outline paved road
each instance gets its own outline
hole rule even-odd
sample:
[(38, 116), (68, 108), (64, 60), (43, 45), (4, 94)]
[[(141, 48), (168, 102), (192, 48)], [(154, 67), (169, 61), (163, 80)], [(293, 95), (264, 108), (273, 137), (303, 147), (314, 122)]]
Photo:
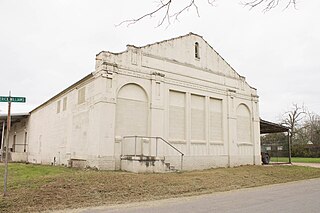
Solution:
[(298, 213), (305, 212), (320, 212), (320, 179), (312, 179), (314, 180), (309, 180), (283, 184), (246, 189), (228, 192), (217, 193), (213, 194), (186, 198), (171, 199), (159, 201), (145, 202), (126, 205), (121, 205), (110, 207), (102, 207), (78, 210), (72, 212), (91, 213), (173, 213), (192, 213), (231, 212), (237, 213), (242, 212), (248, 213), (265, 212), (275, 213), (282, 212)]

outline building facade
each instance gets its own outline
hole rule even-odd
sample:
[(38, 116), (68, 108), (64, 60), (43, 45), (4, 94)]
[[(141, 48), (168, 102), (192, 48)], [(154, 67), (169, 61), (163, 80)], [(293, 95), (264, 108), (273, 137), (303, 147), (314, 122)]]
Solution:
[[(87, 166), (110, 170), (149, 171), (164, 171), (174, 166), (183, 170), (206, 169), (206, 168), (261, 164), (258, 96), (256, 89), (249, 86), (244, 77), (238, 74), (201, 36), (191, 33), (187, 35), (140, 47), (128, 45), (126, 51), (120, 53), (102, 52), (96, 55), (96, 66), (95, 71), (30, 112), (29, 117), (13, 125), (10, 137), (10, 147), (12, 151), (12, 159), (23, 159), (31, 163), (54, 164), (74, 166)], [(27, 144), (22, 146), (14, 144)]]

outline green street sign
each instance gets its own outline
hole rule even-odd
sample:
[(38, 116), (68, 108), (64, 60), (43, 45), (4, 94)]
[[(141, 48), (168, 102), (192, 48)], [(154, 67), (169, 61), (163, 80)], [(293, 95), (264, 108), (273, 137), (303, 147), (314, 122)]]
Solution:
[[(10, 97), (10, 102), (17, 102), (24, 103), (26, 102), (26, 98), (24, 97)], [(0, 96), (0, 102), (9, 102), (9, 97), (7, 96)]]

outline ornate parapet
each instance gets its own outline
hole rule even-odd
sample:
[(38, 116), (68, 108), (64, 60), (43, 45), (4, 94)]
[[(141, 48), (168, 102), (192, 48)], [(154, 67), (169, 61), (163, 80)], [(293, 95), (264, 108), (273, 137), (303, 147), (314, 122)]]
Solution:
[(97, 67), (95, 73), (94, 71), (94, 76), (100, 76), (111, 79), (115, 76), (113, 75), (118, 73), (118, 65), (114, 63), (104, 62), (102, 64)]

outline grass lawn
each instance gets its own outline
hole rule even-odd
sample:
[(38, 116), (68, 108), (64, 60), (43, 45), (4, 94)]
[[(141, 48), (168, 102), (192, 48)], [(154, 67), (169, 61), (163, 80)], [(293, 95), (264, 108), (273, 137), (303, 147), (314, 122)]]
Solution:
[[(61, 167), (45, 166), (27, 164), (9, 164), (8, 194), (7, 198), (0, 195), (0, 212), (31, 212), (48, 210), (52, 210), (124, 203), (194, 195), (238, 189), (265, 185), (320, 177), (320, 169), (307, 167), (289, 166), (245, 166), (233, 168), (220, 168), (201, 171), (174, 173), (156, 174), (138, 174), (123, 172), (100, 171), (88, 170), (80, 170)], [(4, 171), (4, 166), (0, 163), (0, 176), (3, 177)], [(3, 178), (1, 178), (0, 188), (3, 189)]]
[[(320, 163), (320, 158), (306, 158), (296, 157), (292, 157), (291, 159), (293, 163)], [(288, 162), (289, 158), (287, 157), (271, 157), (271, 162)]]

